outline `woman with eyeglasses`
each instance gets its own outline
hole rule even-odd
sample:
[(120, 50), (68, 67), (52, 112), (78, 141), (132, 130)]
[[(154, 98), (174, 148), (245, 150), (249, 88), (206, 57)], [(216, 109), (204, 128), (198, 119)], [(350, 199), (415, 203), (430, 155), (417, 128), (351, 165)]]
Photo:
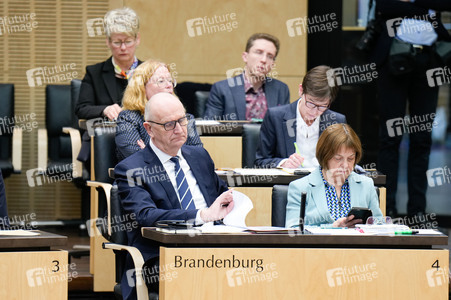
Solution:
[(304, 224), (309, 225), (331, 224), (335, 227), (352, 227), (358, 223), (362, 223), (362, 219), (355, 219), (353, 215), (347, 217), (352, 207), (363, 207), (371, 209), (373, 217), (382, 217), (377, 194), (372, 179), (363, 175), (356, 174), (353, 170), (362, 157), (362, 149), (360, 140), (352, 128), (346, 124), (333, 124), (326, 128), (319, 138), (316, 150), (316, 156), (320, 165), (309, 175), (291, 182), (289, 186), (286, 213), (286, 227), (295, 227), (299, 225), (301, 193), (307, 193)]
[(315, 151), (319, 136), (330, 125), (336, 123), (346, 123), (346, 116), (328, 109), (338, 93), (338, 85), (335, 79), (334, 70), (327, 66), (317, 66), (308, 71), (299, 87), (300, 99), (290, 104), (269, 108), (262, 123), (259, 143), (256, 155), (255, 165), (259, 167), (271, 168), (280, 167), (295, 169), (301, 167), (311, 168), (319, 166), (315, 155)]
[[(79, 98), (75, 110), (76, 114), (78, 118), (87, 120), (97, 118), (104, 117), (110, 120), (116, 120), (121, 110), (121, 103), (124, 92), (130, 78), (135, 70), (142, 61), (138, 60), (135, 55), (136, 49), (140, 43), (139, 24), (139, 19), (135, 11), (127, 7), (123, 7), (109, 11), (104, 15), (103, 25), (106, 37), (106, 44), (110, 50), (112, 55), (107, 60), (94, 65), (87, 66), (85, 75), (82, 81)], [(90, 156), (90, 136), (85, 132), (82, 145), (78, 159), (83, 162), (87, 163)]]
[[(119, 114), (117, 119), (116, 136), (117, 156), (119, 161), (144, 148), (149, 142), (150, 138), (143, 125), (144, 121), (144, 112), (147, 101), (154, 95), (161, 92), (174, 93), (174, 88), (176, 85), (176, 81), (171, 74), (170, 66), (162, 62), (154, 60), (147, 60), (136, 69), (125, 91), (123, 99), (123, 109)], [(185, 118), (178, 120), (181, 126), (187, 125), (188, 135), (186, 145), (202, 146), (199, 136), (196, 130), (194, 117), (188, 113)], [(166, 131), (174, 130), (176, 122), (170, 122), (162, 125)]]

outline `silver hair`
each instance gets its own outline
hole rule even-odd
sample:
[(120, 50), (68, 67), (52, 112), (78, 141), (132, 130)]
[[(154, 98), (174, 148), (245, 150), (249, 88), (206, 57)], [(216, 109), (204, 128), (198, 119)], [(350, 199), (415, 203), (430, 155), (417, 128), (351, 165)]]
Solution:
[(127, 35), (136, 37), (138, 33), (139, 29), (139, 17), (133, 9), (126, 7), (121, 7), (123, 8), (114, 9), (107, 12), (104, 17), (104, 26), (106, 37), (110, 38), (112, 33), (124, 33)]

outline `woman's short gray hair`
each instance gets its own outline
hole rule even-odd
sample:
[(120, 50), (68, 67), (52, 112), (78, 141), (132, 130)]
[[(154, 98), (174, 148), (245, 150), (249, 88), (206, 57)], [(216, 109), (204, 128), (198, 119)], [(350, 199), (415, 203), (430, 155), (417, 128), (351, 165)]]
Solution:
[(104, 25), (105, 33), (108, 38), (111, 37), (111, 33), (123, 33), (127, 35), (136, 37), (139, 30), (139, 17), (133, 9), (127, 7), (124, 7), (112, 10), (111, 10), (106, 13), (104, 17)]

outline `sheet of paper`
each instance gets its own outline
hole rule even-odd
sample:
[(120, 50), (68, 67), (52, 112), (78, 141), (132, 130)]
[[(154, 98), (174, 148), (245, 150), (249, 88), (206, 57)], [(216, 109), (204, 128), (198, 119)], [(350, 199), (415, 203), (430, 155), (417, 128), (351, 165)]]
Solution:
[(217, 121), (213, 120), (196, 120), (196, 125), (220, 125), (221, 123)]
[(232, 194), (233, 194), (234, 206), (231, 212), (223, 219), (223, 223), (226, 225), (238, 227), (246, 227), (245, 220), (248, 213), (253, 208), (253, 204), (249, 197), (242, 193), (238, 191), (234, 190)]
[(343, 228), (329, 229), (312, 226), (306, 226), (306, 230), (313, 234), (317, 234), (336, 235), (366, 235), (362, 233), (355, 229), (347, 229)]
[(28, 231), (20, 229), (18, 230), (0, 230), (0, 236), (36, 236), (41, 235), (39, 234), (41, 233), (37, 232)]
[(245, 175), (272, 176), (284, 176), (291, 175), (282, 169), (264, 169), (266, 168), (260, 169), (256, 168), (256, 169), (241, 168), (237, 168), (233, 170), (236, 171), (234, 172), (241, 175)]
[(212, 222), (202, 225), (200, 228), (203, 234), (206, 233), (238, 233), (242, 232), (247, 229), (244, 228), (231, 226), (221, 225), (215, 225), (214, 226)]
[[(432, 229), (418, 229), (418, 233), (415, 235), (441, 235), (442, 233), (440, 231)], [(414, 228), (413, 230), (415, 230)]]

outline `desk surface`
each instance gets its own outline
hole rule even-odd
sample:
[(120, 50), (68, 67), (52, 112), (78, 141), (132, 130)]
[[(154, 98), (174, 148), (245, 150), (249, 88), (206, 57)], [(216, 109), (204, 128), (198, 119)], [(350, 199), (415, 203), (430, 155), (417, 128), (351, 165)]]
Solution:
[[(218, 175), (221, 179), (229, 183), (231, 187), (230, 182), (236, 183), (236, 186), (272, 186), (277, 184), (282, 185), (288, 185), (290, 182), (308, 175), (309, 174), (297, 175), (289, 175), (291, 174), (274, 176), (270, 175), (244, 175), (231, 173), (229, 174), (222, 174)], [(386, 175), (376, 172), (369, 172), (363, 175), (370, 177), (369, 178), (373, 179), (374, 185), (379, 186), (384, 186), (386, 182)], [(260, 171), (263, 169), (257, 169)]]
[(415, 235), (407, 236), (379, 235), (345, 236), (305, 234), (301, 235), (275, 234), (251, 234), (247, 233), (237, 234), (199, 234), (195, 235), (162, 233), (157, 231), (152, 227), (146, 227), (141, 229), (143, 237), (153, 240), (168, 246), (174, 245), (185, 246), (229, 246), (233, 245), (237, 246), (241, 245), (246, 247), (255, 246), (269, 246), (273, 248), (278, 247), (345, 247), (361, 247), (402, 248), (431, 248), (432, 245), (448, 245), (448, 237), (442, 234), (438, 235)]
[(37, 230), (40, 234), (36, 236), (0, 236), (0, 251), (3, 250), (21, 249), (22, 250), (45, 249), (50, 249), (51, 246), (62, 246), (66, 245), (67, 241), (67, 237), (55, 234)]

